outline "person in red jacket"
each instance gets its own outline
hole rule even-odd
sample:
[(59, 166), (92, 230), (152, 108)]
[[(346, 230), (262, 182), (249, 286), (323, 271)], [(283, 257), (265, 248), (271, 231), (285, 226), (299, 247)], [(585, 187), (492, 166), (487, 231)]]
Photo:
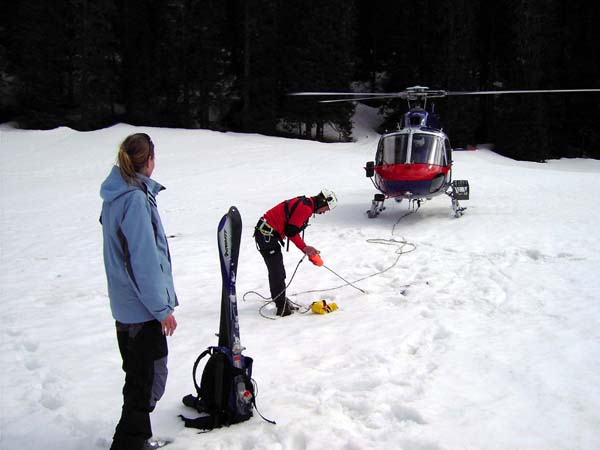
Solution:
[(334, 208), (337, 204), (337, 197), (333, 192), (324, 188), (318, 195), (310, 197), (302, 196), (283, 201), (268, 211), (261, 217), (256, 226), (254, 236), (257, 247), (264, 259), (268, 271), (271, 299), (276, 303), (278, 316), (286, 316), (292, 313), (293, 309), (285, 295), (286, 286), (285, 281), (286, 276), (281, 249), (283, 245), (283, 239), (287, 237), (293, 243), (312, 260), (319, 254), (318, 250), (304, 242), (301, 233), (307, 226), (310, 218), (313, 214), (322, 214)]

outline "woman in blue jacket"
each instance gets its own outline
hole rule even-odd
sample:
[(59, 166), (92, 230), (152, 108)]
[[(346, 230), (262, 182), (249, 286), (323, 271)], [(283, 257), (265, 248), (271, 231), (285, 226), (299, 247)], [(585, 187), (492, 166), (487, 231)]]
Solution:
[(156, 205), (156, 196), (164, 187), (150, 178), (155, 166), (154, 145), (147, 134), (139, 133), (127, 137), (121, 144), (118, 154), (118, 166), (114, 166), (101, 187), (100, 194), (103, 200), (101, 219), (104, 245), (103, 252), (112, 315), (116, 321), (117, 341), (122, 358), (125, 375), (122, 414), (114, 435), (111, 450), (139, 450), (158, 447), (165, 444), (150, 440), (152, 434), (150, 415), (165, 389), (167, 374), (167, 360), (168, 350), (166, 336), (171, 336), (177, 325), (173, 312), (178, 303), (174, 288), (169, 248)]

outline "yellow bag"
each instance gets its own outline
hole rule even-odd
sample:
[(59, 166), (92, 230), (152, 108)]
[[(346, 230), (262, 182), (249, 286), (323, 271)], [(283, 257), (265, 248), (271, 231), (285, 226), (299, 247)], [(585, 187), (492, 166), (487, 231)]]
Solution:
[(334, 311), (338, 309), (336, 303), (333, 303), (327, 304), (325, 300), (321, 300), (319, 301), (313, 302), (311, 305), (311, 309), (313, 313), (320, 314), (326, 314)]

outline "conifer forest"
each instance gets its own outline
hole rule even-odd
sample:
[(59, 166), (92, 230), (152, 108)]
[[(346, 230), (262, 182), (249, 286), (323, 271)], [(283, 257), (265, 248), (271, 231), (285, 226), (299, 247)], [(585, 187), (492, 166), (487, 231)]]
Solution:
[[(79, 130), (94, 130), (122, 122), (137, 125), (234, 131), (325, 140), (324, 127), (335, 129), (339, 140), (352, 140), (351, 119), (355, 107), (353, 103), (320, 104), (313, 98), (287, 96), (293, 91), (396, 92), (417, 85), (452, 91), (600, 88), (600, 9), (588, 0), (318, 0), (22, 0), (3, 4), (0, 28), (0, 120), (22, 128), (45, 129), (66, 126)], [(499, 153), (516, 159), (538, 161), (561, 157), (600, 158), (600, 92), (594, 93), (448, 97), (434, 103), (455, 148), (491, 142)], [(401, 99), (367, 104), (380, 109), (385, 120), (380, 131), (392, 129), (407, 106)]]

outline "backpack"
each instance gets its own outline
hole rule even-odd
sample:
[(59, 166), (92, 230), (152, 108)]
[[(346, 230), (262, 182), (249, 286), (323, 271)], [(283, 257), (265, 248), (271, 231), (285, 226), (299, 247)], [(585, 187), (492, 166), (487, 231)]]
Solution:
[[(252, 417), (255, 404), (255, 388), (251, 378), (253, 359), (249, 357), (241, 355), (240, 360), (241, 368), (235, 367), (231, 350), (226, 347), (212, 346), (207, 348), (196, 360), (193, 367), (193, 379), (197, 394), (190, 394), (183, 398), (183, 403), (204, 414), (197, 418), (193, 419), (180, 416), (184, 421), (186, 427), (208, 430), (246, 421)], [(206, 355), (210, 355), (202, 374), (200, 385), (197, 384), (196, 374), (199, 363)]]

